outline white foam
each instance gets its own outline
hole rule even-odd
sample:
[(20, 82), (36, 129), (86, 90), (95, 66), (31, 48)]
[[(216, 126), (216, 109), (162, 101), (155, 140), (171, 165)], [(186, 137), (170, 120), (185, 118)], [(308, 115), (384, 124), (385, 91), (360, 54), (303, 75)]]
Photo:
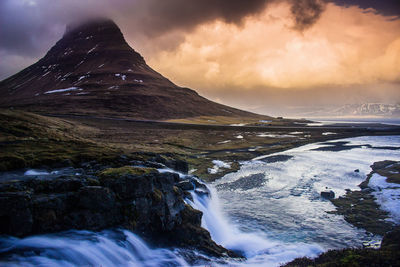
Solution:
[(221, 168), (223, 168), (227, 169), (231, 168), (231, 163), (229, 163), (219, 160), (213, 160), (212, 163), (214, 164), (213, 168), (208, 168), (208, 173), (213, 174), (214, 174), (218, 173)]
[(388, 183), (386, 180), (387, 178), (375, 173), (371, 176), (368, 186), (375, 190), (373, 193), (376, 199), (376, 202), (380, 205), (382, 209), (388, 212), (391, 218), (391, 221), (395, 222), (396, 224), (400, 224), (400, 184), (392, 183)]
[[(361, 190), (358, 186), (371, 171), (370, 165), (376, 161), (389, 160), (400, 160), (400, 150), (365, 148), (356, 148), (340, 151), (330, 151), (314, 150), (327, 145), (316, 143), (269, 155), (258, 157), (251, 161), (243, 162), (238, 172), (230, 173), (215, 181), (213, 185), (217, 187), (219, 196), (222, 200), (223, 208), (229, 215), (240, 221), (241, 227), (250, 228), (254, 224), (259, 229), (278, 240), (291, 239), (295, 236), (295, 240), (319, 243), (328, 249), (356, 246), (371, 238), (362, 231), (345, 222), (342, 216), (326, 213), (335, 209), (331, 202), (321, 198), (320, 193), (328, 189), (334, 191), (336, 197), (342, 196), (346, 193), (346, 189), (355, 190)], [(392, 146), (400, 146), (400, 136), (380, 136), (378, 137), (362, 137), (338, 140), (347, 142), (351, 145), (357, 145), (369, 144), (375, 147), (379, 145)], [(277, 156), (277, 161), (262, 162), (263, 158)], [(279, 156), (291, 156), (289, 160), (279, 160)], [(392, 190), (381, 196), (387, 198), (389, 193), (394, 194)], [(399, 210), (398, 206), (393, 206), (392, 211)], [(247, 218), (256, 218), (256, 222), (252, 221)], [(360, 172), (354, 172), (357, 168)]]
[(238, 139), (242, 139), (245, 138), (241, 135), (238, 135), (234, 137)]
[(329, 135), (335, 135), (338, 133), (330, 132), (325, 132), (323, 133), (321, 134), (326, 136)]
[(46, 171), (37, 170), (31, 169), (32, 170), (28, 170), (23, 174), (27, 176), (43, 175), (49, 175), (50, 173)]
[(291, 138), (296, 137), (296, 136), (288, 134), (271, 134), (261, 133), (263, 134), (259, 134), (256, 136), (261, 137), (277, 138)]
[(245, 262), (229, 262), (235, 266), (243, 265), (252, 266), (278, 266), (295, 258), (304, 256), (315, 257), (324, 250), (316, 244), (305, 244), (301, 243), (293, 244), (286, 244), (282, 242), (270, 240), (266, 237), (264, 233), (258, 232), (242, 232), (237, 225), (230, 221), (228, 217), (221, 210), (218, 197), (215, 188), (210, 188), (211, 198), (204, 196), (200, 196), (195, 193), (191, 193), (194, 201), (187, 200), (187, 202), (195, 208), (203, 212), (202, 223), (202, 227), (206, 228), (210, 233), (213, 240), (217, 243), (231, 250), (239, 251), (245, 255), (247, 259)]
[(25, 249), (40, 251), (40, 253), (27, 253), (22, 256), (17, 254), (3, 263), (7, 266), (53, 266), (57, 267), (70, 266), (128, 266), (132, 267), (137, 266), (189, 266), (187, 262), (181, 257), (170, 250), (157, 248), (158, 249), (152, 249), (142, 240), (134, 234), (126, 230), (120, 231), (104, 231), (99, 233), (87, 231), (80, 231), (70, 230), (65, 235), (61, 234), (46, 235), (27, 237), (22, 239), (7, 237), (2, 240), (6, 246), (2, 248), (2, 252), (20, 248)]

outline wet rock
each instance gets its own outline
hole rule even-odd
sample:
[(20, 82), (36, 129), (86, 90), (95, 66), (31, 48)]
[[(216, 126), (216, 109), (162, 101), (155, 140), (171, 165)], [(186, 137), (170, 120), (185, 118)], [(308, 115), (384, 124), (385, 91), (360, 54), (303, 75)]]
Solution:
[(183, 194), (185, 199), (188, 199), (193, 202), (193, 198), (191, 193), (186, 191), (184, 191)]
[(104, 211), (114, 209), (116, 204), (115, 201), (115, 194), (109, 188), (105, 188), (100, 186), (87, 186), (80, 188), (77, 194), (79, 199), (78, 206), (85, 209)]
[(28, 235), (31, 232), (33, 223), (32, 215), (30, 207), (31, 205), (31, 194), (26, 192), (0, 192), (0, 234), (8, 234), (12, 233), (18, 236)]
[(201, 197), (209, 197), (210, 193), (207, 191), (197, 189), (196, 188), (195, 193)]
[(400, 249), (400, 226), (397, 226), (395, 229), (385, 234), (382, 240), (381, 247), (384, 248), (388, 248), (399, 251)]
[(325, 198), (326, 199), (331, 199), (335, 198), (335, 193), (331, 190), (327, 191), (322, 191), (321, 193), (321, 197)]
[(34, 179), (28, 180), (25, 185), (31, 188), (34, 188), (36, 194), (37, 193), (49, 193), (62, 192), (75, 191), (81, 187), (83, 186), (83, 179), (81, 179), (74, 177), (62, 177), (57, 179), (51, 180)]
[(363, 188), (361, 191), (365, 193), (370, 193), (374, 191), (372, 188), (366, 187), (367, 188)]
[(176, 159), (171, 159), (171, 158), (159, 155), (158, 155), (152, 159), (152, 161), (163, 164), (168, 167), (176, 171), (186, 174), (188, 173), (189, 169), (187, 162), (182, 160)]
[(194, 183), (192, 181), (188, 180), (186, 180), (178, 182), (177, 187), (178, 187), (183, 190), (186, 191), (190, 190), (194, 190), (195, 188)]
[[(196, 189), (196, 194), (206, 197), (210, 195), (207, 187), (195, 178), (189, 177), (182, 181), (177, 173), (160, 173), (151, 168), (137, 168), (129, 166), (114, 166), (114, 168), (106, 168), (94, 162), (89, 162), (82, 165), (85, 174), (44, 180), (38, 178), (25, 181), (13, 181), (0, 184), (0, 234), (20, 236), (62, 231), (72, 229), (99, 230), (112, 227), (122, 227), (141, 234), (151, 240), (176, 246), (192, 247), (216, 256), (231, 255), (235, 254), (216, 244), (211, 238), (209, 232), (201, 227), (202, 213), (185, 204), (184, 198), (192, 199), (188, 190)], [(185, 169), (184, 165), (175, 160), (173, 166), (181, 171)], [(102, 170), (93, 172), (95, 176), (87, 174), (94, 170)]]
[(359, 169), (355, 169), (354, 172), (359, 173), (361, 171)]

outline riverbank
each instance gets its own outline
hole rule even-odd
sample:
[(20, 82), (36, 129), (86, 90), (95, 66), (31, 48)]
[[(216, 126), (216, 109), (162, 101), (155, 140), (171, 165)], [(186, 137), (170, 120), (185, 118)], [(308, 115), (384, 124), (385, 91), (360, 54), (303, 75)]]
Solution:
[[(394, 161), (386, 160), (373, 163), (371, 166), (372, 171), (368, 174), (366, 178), (359, 186), (361, 190), (348, 190), (345, 196), (330, 200), (338, 209), (330, 213), (342, 215), (346, 221), (358, 228), (364, 229), (372, 234), (383, 236), (382, 243), (375, 245), (365, 244), (365, 248), (351, 248), (339, 250), (330, 250), (313, 259), (307, 258), (306, 257), (297, 259), (283, 266), (389, 266), (396, 266), (400, 265), (400, 229), (398, 217), (398, 198), (400, 186), (400, 161)], [(376, 178), (380, 181), (377, 183)]]
[(218, 245), (212, 240), (208, 231), (201, 227), (202, 212), (194, 209), (185, 203), (185, 199), (191, 198), (189, 191), (195, 188), (208, 195), (207, 187), (191, 176), (178, 175), (175, 171), (187, 172), (186, 162), (170, 160), (167, 164), (177, 170), (167, 169), (165, 159), (157, 156), (151, 161), (141, 161), (128, 157), (124, 157), (104, 165), (94, 162), (84, 163), (79, 168), (71, 169), (61, 169), (50, 172), (43, 170), (29, 170), (11, 179), (7, 179), (10, 174), (1, 174), (0, 191), (0, 234), (21, 237), (49, 233), (54, 233), (74, 229), (97, 231), (113, 228), (123, 228), (138, 234), (151, 244), (167, 247), (178, 247), (197, 250), (212, 256), (221, 257), (239, 257), (235, 253)]
[[(381, 194), (386, 189), (382, 186), (375, 186), (375, 182), (371, 182), (371, 178), (377, 174), (381, 177), (385, 177), (386, 182), (392, 184), (392, 188), (400, 187), (400, 175), (399, 171), (400, 167), (400, 162), (392, 161), (379, 161), (370, 166), (372, 170), (367, 176), (365, 180), (359, 186), (361, 190), (348, 190), (345, 196), (330, 200), (338, 209), (332, 213), (343, 215), (346, 221), (357, 227), (362, 228), (371, 233), (383, 236), (385, 234), (394, 229), (395, 225), (392, 218), (394, 214), (390, 214), (391, 210), (385, 209), (383, 205), (393, 207), (391, 212), (395, 212), (396, 206), (394, 202), (396, 197), (395, 192), (390, 192), (389, 195), (384, 193), (386, 195), (383, 200), (379, 201), (377, 199), (377, 194)], [(396, 223), (399, 223), (398, 218)]]
[[(213, 181), (227, 173), (239, 170), (239, 161), (248, 160), (260, 156), (287, 150), (292, 148), (311, 143), (349, 137), (368, 135), (393, 135), (400, 134), (400, 127), (370, 125), (338, 127), (333, 126), (325, 127), (309, 127), (304, 124), (289, 122), (282, 122), (278, 125), (270, 126), (264, 123), (254, 126), (213, 125), (142, 121), (76, 116), (50, 117), (13, 110), (0, 110), (0, 149), (0, 171), (22, 168), (46, 166), (55, 167), (62, 165), (69, 166), (85, 161), (96, 160), (100, 162), (107, 162), (122, 154), (139, 154), (152, 153), (161, 154), (168, 157), (184, 160), (189, 163), (189, 171), (207, 181)], [(228, 163), (229, 168), (219, 168), (215, 172), (213, 160), (218, 160)]]
[[(135, 231), (152, 242), (158, 242), (158, 245), (192, 247), (211, 255), (222, 257), (236, 254), (216, 245), (207, 231), (200, 227), (201, 214), (189, 208), (183, 202), (190, 197), (189, 191), (194, 189), (190, 183), (184, 183), (174, 175), (172, 184), (165, 173), (138, 173), (139, 169), (131, 170), (131, 166), (151, 168), (167, 167), (184, 173), (188, 172), (198, 174), (207, 181), (213, 181), (227, 173), (233, 173), (240, 168), (239, 162), (259, 156), (283, 151), (306, 144), (346, 137), (365, 135), (377, 135), (400, 134), (397, 128), (355, 128), (351, 127), (325, 128), (299, 126), (295, 129), (293, 126), (274, 128), (260, 127), (193, 125), (152, 122), (143, 122), (107, 119), (71, 118), (51, 118), (29, 113), (13, 111), (0, 113), (2, 129), (1, 143), (2, 170), (8, 172), (0, 177), (4, 184), (5, 202), (11, 209), (4, 208), (7, 214), (13, 214), (18, 208), (8, 203), (18, 203), (17, 198), (22, 195), (25, 215), (14, 219), (25, 218), (28, 225), (36, 225), (31, 229), (40, 229), (24, 233), (6, 232), (10, 234), (22, 236), (47, 232), (66, 230), (72, 228), (98, 230), (116, 226), (121, 226)], [(143, 179), (153, 181), (142, 197), (135, 196), (121, 197), (124, 193), (121, 188), (128, 186), (128, 181)], [(239, 187), (243, 190), (250, 190), (264, 184), (264, 178), (256, 175), (248, 178), (245, 174), (240, 181), (227, 185), (227, 189)], [(382, 148), (362, 144), (352, 146), (337, 141), (321, 145), (318, 151), (338, 151), (364, 148), (379, 150)], [(182, 234), (182, 243), (168, 243), (168, 237), (161, 241), (146, 233), (147, 229), (160, 229), (161, 235), (177, 237)], [(33, 183), (28, 179), (19, 179), (33, 166), (40, 173), (39, 178), (47, 175), (49, 181), (41, 179)], [(265, 156), (261, 161), (265, 163), (284, 162), (292, 158), (284, 155)], [(66, 169), (76, 171), (66, 177), (52, 176), (55, 171)], [(83, 225), (66, 224), (60, 225), (60, 221), (75, 222), (68, 217), (83, 218)], [(103, 198), (111, 201), (105, 210), (97, 205)], [(306, 184), (289, 193), (295, 196), (300, 195)], [(140, 201), (142, 209), (127, 205), (133, 201)], [(87, 194), (88, 205), (76, 201)], [(322, 250), (309, 246), (310, 255)], [(116, 177), (105, 180), (103, 171)], [(268, 239), (261, 242), (269, 249), (271, 245)], [(139, 217), (148, 218), (147, 223), (138, 221)], [(166, 179), (165, 185), (169, 190), (164, 190), (164, 182), (160, 183), (160, 179)], [(13, 223), (5, 224), (3, 229), (9, 229)], [(174, 232), (166, 225), (176, 225)], [(295, 255), (305, 255), (292, 248)], [(161, 225), (161, 228), (152, 228), (151, 225)], [(40, 201), (44, 202), (44, 209), (39, 205)], [(69, 187), (70, 182), (77, 187)], [(207, 195), (207, 190), (199, 193)], [(57, 190), (56, 197), (51, 193)], [(11, 220), (11, 215), (4, 222)], [(286, 248), (282, 243), (279, 247)], [(89, 207), (93, 204), (93, 210)], [(112, 211), (118, 214), (108, 213)]]
[(400, 266), (400, 228), (398, 227), (394, 230), (388, 233), (384, 236), (380, 249), (368, 248), (359, 249), (355, 248), (352, 248), (340, 250), (330, 250), (313, 259), (307, 258), (305, 257), (296, 259), (282, 266), (285, 267), (304, 267), (313, 266), (317, 267), (330, 266)]

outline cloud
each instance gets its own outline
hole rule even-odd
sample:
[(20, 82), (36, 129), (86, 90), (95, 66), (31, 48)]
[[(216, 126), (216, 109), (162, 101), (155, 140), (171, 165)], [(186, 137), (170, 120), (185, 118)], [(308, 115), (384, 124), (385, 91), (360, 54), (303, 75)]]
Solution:
[(72, 0), (64, 1), (42, 0), (0, 0), (0, 80), (31, 64), (42, 56), (62, 36), (66, 24), (98, 16), (106, 16), (114, 19), (121, 28), (129, 44), (143, 55), (151, 66), (178, 84), (199, 90), (202, 94), (223, 100), (231, 96), (230, 104), (238, 103), (242, 106), (249, 102), (273, 102), (280, 103), (285, 99), (295, 102), (318, 97), (318, 102), (328, 98), (333, 101), (358, 100), (361, 91), (368, 95), (364, 99), (387, 99), (400, 101), (398, 92), (400, 67), (400, 25), (398, 0), (379, 1), (359, 0), (162, 0)]
[(334, 86), (348, 86), (386, 82), (399, 82), (400, 64), (400, 20), (389, 20), (384, 16), (356, 7), (343, 7), (329, 3), (320, 17), (311, 28), (301, 34), (293, 30), (292, 7), (286, 2), (272, 4), (259, 16), (246, 18), (241, 27), (220, 21), (213, 22), (199, 26), (196, 30), (185, 35), (184, 41), (175, 49), (163, 51), (150, 57), (149, 63), (159, 71), (179, 84), (195, 88), (202, 88), (204, 93), (210, 90), (227, 92), (232, 88), (242, 88), (242, 90), (257, 92), (265, 88), (276, 88), (276, 90), (307, 90), (311, 88)]
[(314, 24), (319, 18), (325, 7), (325, 2), (321, 0), (292, 0), (292, 4), (291, 11), (295, 20), (295, 24), (294, 28), (298, 30), (302, 31), (308, 28)]
[[(114, 19), (123, 29), (128, 39), (135, 39), (150, 53), (159, 50), (173, 49), (182, 42), (184, 38), (183, 34), (190, 32), (200, 25), (215, 21), (222, 21), (229, 24), (241, 25), (246, 18), (262, 13), (269, 4), (277, 2), (290, 2), (293, 6), (293, 18), (297, 25), (293, 28), (303, 30), (315, 22), (319, 15), (320, 0), (297, 1), (291, 0), (170, 0), (138, 0), (134, 1), (124, 0), (88, 0), (84, 1), (78, 0), (59, 1), (47, 0), (1, 0), (0, 5), (0, 51), (10, 56), (23, 56), (27, 58), (37, 58), (42, 55), (62, 36), (66, 24), (79, 21), (98, 16), (105, 16)], [(145, 42), (156, 42), (159, 44), (146, 48)], [(0, 72), (0, 78), (4, 78), (5, 74)]]

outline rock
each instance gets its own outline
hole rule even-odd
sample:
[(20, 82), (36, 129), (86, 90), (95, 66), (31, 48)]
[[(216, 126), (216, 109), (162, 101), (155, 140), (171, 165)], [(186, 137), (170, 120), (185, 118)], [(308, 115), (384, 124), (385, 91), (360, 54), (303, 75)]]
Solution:
[(169, 158), (159, 155), (158, 155), (151, 160), (162, 164), (174, 170), (182, 173), (187, 174), (189, 169), (187, 162), (182, 160), (176, 159), (172, 159), (168, 157)]
[(114, 209), (116, 205), (115, 200), (115, 194), (109, 188), (105, 188), (100, 186), (87, 186), (80, 188), (77, 194), (79, 199), (78, 206), (84, 209), (88, 209), (98, 211), (105, 211)]
[(354, 172), (359, 173), (361, 171), (359, 169), (355, 169)]
[(368, 187), (364, 188), (361, 190), (361, 191), (365, 193), (370, 193), (374, 191), (372, 188)]
[(31, 232), (33, 223), (31, 208), (31, 194), (24, 192), (0, 192), (0, 234), (12, 234), (17, 236), (21, 236), (29, 234)]
[(194, 201), (191, 193), (186, 191), (184, 191), (183, 194), (185, 199), (188, 199), (193, 202)]
[(81, 187), (83, 186), (83, 179), (80, 179), (75, 177), (64, 177), (53, 180), (46, 180), (34, 179), (28, 180), (25, 185), (31, 188), (34, 188), (35, 193), (51, 193), (62, 192), (75, 191)]
[[(196, 190), (197, 194), (208, 197), (209, 193), (207, 187), (196, 179), (192, 178), (182, 181), (177, 173), (161, 173), (150, 168), (139, 168), (128, 166), (115, 166), (115, 162), (111, 165), (118, 168), (105, 168), (105, 165), (99, 166), (94, 161), (82, 165), (85, 174), (68, 177), (62, 177), (54, 179), (33, 179), (26, 181), (14, 181), (0, 184), (0, 234), (6, 234), (20, 237), (29, 235), (63, 231), (73, 229), (99, 230), (114, 227), (122, 227), (141, 234), (151, 240), (176, 246), (190, 247), (216, 256), (231, 255), (238, 255), (218, 245), (212, 240), (208, 231), (201, 227), (202, 213), (185, 204), (184, 198), (192, 199), (188, 190)], [(182, 171), (186, 165), (168, 159), (167, 162)], [(88, 175), (91, 172), (97, 176)], [(123, 158), (119, 161), (129, 160)]]
[(321, 193), (321, 197), (328, 199), (331, 199), (335, 198), (335, 193), (331, 190), (327, 191), (322, 191)]
[(178, 187), (182, 190), (184, 191), (193, 190), (195, 189), (195, 187), (192, 181), (188, 180), (183, 180), (185, 181), (181, 181), (177, 183), (177, 187)]
[(395, 229), (385, 234), (382, 240), (381, 247), (384, 248), (389, 248), (394, 250), (399, 251), (400, 247), (400, 226), (397, 226)]
[(209, 193), (210, 195), (209, 191), (207, 191), (196, 189), (195, 192), (196, 194), (202, 197), (207, 196), (205, 197), (209, 197)]

